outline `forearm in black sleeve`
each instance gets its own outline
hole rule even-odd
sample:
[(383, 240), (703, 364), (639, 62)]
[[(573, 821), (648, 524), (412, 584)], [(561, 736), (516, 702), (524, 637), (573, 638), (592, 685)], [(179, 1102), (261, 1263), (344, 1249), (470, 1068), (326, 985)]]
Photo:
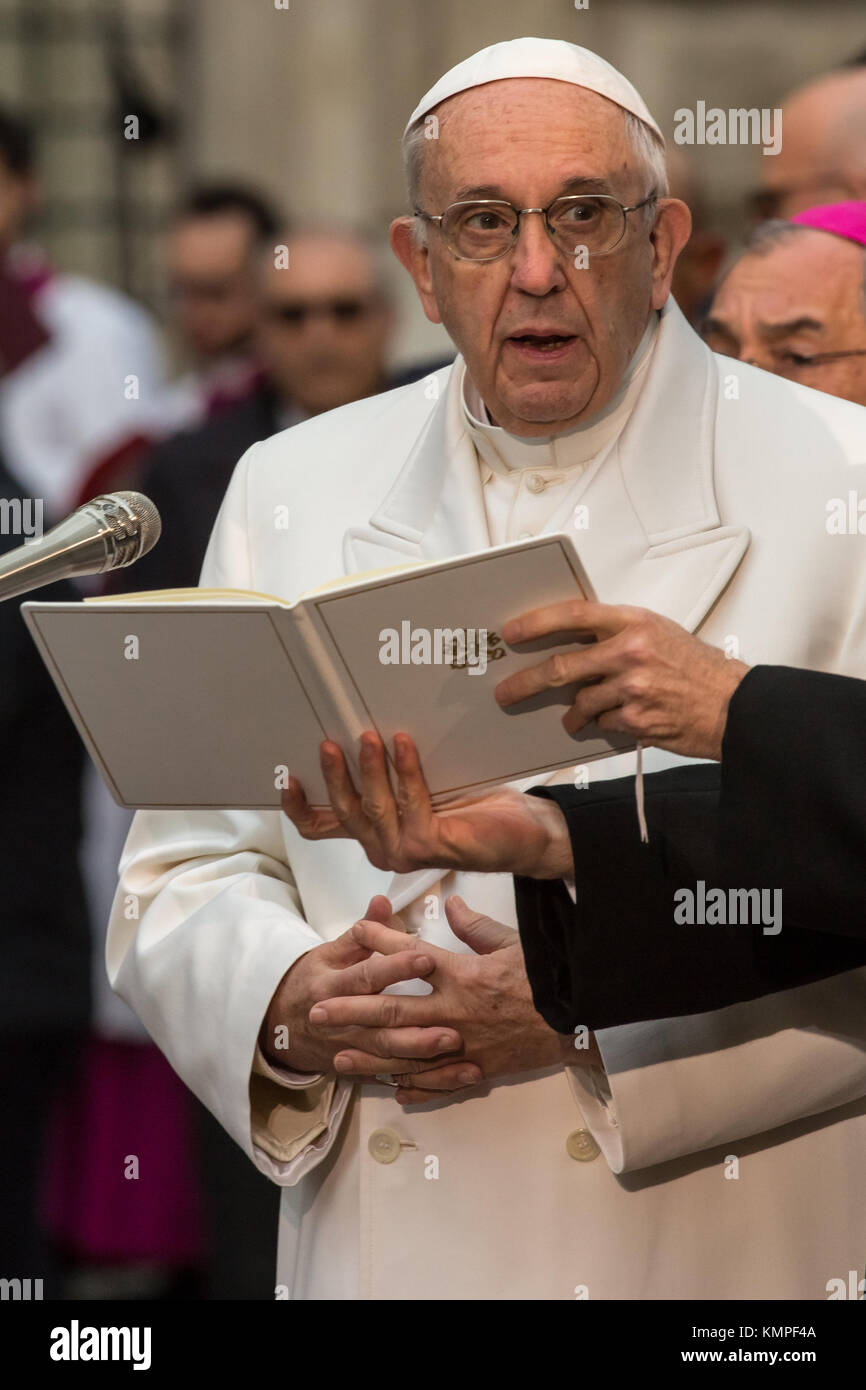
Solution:
[(866, 941), (866, 680), (782, 667), (756, 666), (747, 673), (731, 700), (723, 743), (719, 848), (721, 869), (729, 882), (780, 888), (785, 924)]
[[(573, 850), (576, 905), (562, 883), (515, 878), (519, 928), (536, 1009), (557, 1032), (569, 1032), (581, 1024), (594, 1029), (636, 1021), (708, 1011), (866, 964), (866, 945), (785, 924), (778, 935), (764, 935), (762, 923), (715, 925), (676, 921), (677, 890), (728, 885), (719, 863), (719, 766), (703, 764), (680, 767), (645, 777), (648, 845), (639, 839), (632, 777), (581, 788), (549, 787), (532, 790), (557, 802), (565, 814)], [(741, 887), (773, 886), (747, 880)]]
[(569, 1032), (579, 1025), (596, 1028), (714, 1007), (725, 993), (741, 993), (746, 986), (747, 932), (726, 936), (720, 973), (715, 958), (719, 942), (700, 928), (678, 926), (674, 921), (674, 890), (695, 881), (694, 865), (700, 863), (709, 882), (715, 877), (714, 828), (718, 804), (719, 771), (714, 765), (664, 772), (645, 779), (649, 844), (640, 842), (633, 777), (576, 788), (556, 786), (533, 789), (533, 793), (556, 801), (566, 818), (574, 860), (575, 905), (563, 883), (515, 878), (519, 928), (536, 1008), (556, 1031)]

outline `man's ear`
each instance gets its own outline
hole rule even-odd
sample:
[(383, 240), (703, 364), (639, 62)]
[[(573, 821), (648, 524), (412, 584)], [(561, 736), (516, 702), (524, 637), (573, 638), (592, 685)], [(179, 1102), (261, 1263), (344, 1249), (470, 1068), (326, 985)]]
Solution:
[(690, 212), (686, 204), (679, 199), (665, 198), (659, 200), (655, 223), (650, 237), (654, 250), (652, 308), (661, 309), (670, 294), (673, 273), (677, 258), (687, 242), (691, 233), (692, 221)]
[(414, 234), (415, 218), (406, 216), (395, 219), (391, 224), (389, 236), (391, 248), (398, 259), (411, 276), (413, 280), (426, 317), (432, 322), (438, 324), (442, 322), (435, 296), (430, 270), (428, 250), (426, 246), (418, 242)]

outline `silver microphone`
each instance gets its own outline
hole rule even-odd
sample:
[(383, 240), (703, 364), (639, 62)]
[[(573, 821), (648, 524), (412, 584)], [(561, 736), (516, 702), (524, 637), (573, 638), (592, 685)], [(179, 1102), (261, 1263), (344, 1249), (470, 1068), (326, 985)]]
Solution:
[(18, 547), (0, 559), (0, 601), (69, 577), (97, 574), (132, 564), (153, 548), (161, 534), (161, 520), (155, 505), (145, 496), (131, 490), (100, 495), (82, 506), (34, 542)]

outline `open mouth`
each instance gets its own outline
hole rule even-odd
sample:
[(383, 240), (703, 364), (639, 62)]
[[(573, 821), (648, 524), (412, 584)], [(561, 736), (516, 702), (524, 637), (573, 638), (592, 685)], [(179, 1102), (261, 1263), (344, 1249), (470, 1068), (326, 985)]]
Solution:
[(551, 354), (564, 349), (568, 347), (576, 341), (575, 335), (553, 334), (540, 334), (529, 333), (511, 336), (508, 341), (524, 351), (532, 351)]

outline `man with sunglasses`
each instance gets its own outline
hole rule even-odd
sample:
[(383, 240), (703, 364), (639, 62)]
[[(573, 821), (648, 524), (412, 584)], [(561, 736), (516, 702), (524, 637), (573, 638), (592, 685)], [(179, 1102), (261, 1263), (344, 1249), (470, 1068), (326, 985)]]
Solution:
[(389, 385), (386, 359), (394, 329), (394, 315), (378, 259), (378, 249), (351, 233), (324, 227), (300, 232), (285, 239), (287, 266), (270, 252), (263, 263), (257, 334), (258, 352), (274, 385), (299, 420), (385, 390)]
[[(165, 524), (161, 542), (132, 570), (112, 582), (115, 592), (196, 585), (212, 527), (238, 458), (255, 442), (321, 413), (411, 381), (444, 365), (445, 357), (391, 371), (388, 360), (396, 322), (375, 244), (348, 229), (324, 225), (272, 234), (272, 243), (260, 251), (254, 282), (253, 342), (261, 376), (247, 398), (227, 407), (217, 417), (197, 429), (180, 433), (158, 446), (145, 461), (140, 486), (156, 503)], [(277, 256), (275, 246), (286, 250)]]
[[(860, 1264), (858, 1185), (866, 1152), (866, 1053), (850, 1035), (850, 1019), (866, 1015), (866, 975), (856, 970), (728, 1010), (562, 1036), (536, 1014), (517, 936), (513, 881), (501, 872), (467, 873), (447, 863), (392, 873), (355, 844), (357, 805), (337, 802), (330, 824), (309, 838), (281, 812), (138, 813), (124, 853), (108, 948), (112, 984), (142, 1016), (180, 1074), (282, 1192), (277, 1284), (290, 1299), (522, 1299), (825, 1298), (828, 1279)], [(707, 350), (669, 297), (673, 266), (689, 234), (689, 209), (668, 195), (660, 130), (633, 85), (597, 55), (563, 42), (525, 38), (484, 49), (446, 74), (417, 105), (403, 135), (411, 211), (392, 225), (392, 247), (412, 277), (428, 319), (444, 324), (460, 351), (454, 365), (426, 380), (317, 417), (250, 450), (235, 470), (203, 567), (202, 582), (293, 596), (339, 575), (468, 553), (525, 535), (570, 530), (601, 600), (657, 609), (719, 646), (736, 640), (744, 660), (861, 669), (864, 651), (860, 558), (822, 528), (826, 489), (847, 486), (853, 459), (866, 457), (863, 411), (741, 365), (736, 400), (727, 388), (731, 363)], [(628, 753), (592, 765), (600, 780), (634, 771)], [(374, 779), (360, 810), (375, 819), (387, 808)], [(731, 1152), (742, 1155), (742, 1181), (724, 1180)], [(676, 761), (653, 750), (646, 769)], [(363, 742), (362, 769), (377, 755)], [(138, 921), (124, 911), (134, 892)]]
[(774, 220), (761, 225), (718, 286), (703, 326), (705, 339), (714, 351), (748, 362), (807, 386), (866, 406), (866, 200), (810, 207), (786, 221)]

